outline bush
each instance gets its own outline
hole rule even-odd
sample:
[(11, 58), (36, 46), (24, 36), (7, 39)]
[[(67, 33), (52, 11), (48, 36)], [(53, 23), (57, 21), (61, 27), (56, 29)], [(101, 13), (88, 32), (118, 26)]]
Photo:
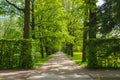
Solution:
[(88, 65), (88, 67), (93, 68), (113, 68), (117, 69), (115, 68), (120, 68), (120, 39), (94, 39), (96, 40), (91, 40), (87, 41), (87, 50), (86, 48), (87, 53)]
[(24, 69), (28, 69), (33, 67), (33, 63), (31, 51), (32, 49), (30, 48), (32, 48), (31, 44), (31, 40), (27, 40), (26, 39), (22, 40), (0, 40), (0, 69), (22, 69), (20, 68)]

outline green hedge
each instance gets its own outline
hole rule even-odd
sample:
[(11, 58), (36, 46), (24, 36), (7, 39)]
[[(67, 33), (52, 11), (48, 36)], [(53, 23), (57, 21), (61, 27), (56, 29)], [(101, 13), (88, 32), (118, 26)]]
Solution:
[(87, 41), (87, 50), (86, 48), (87, 53), (88, 65), (88, 67), (93, 68), (113, 68), (117, 69), (115, 68), (120, 68), (120, 39), (94, 39), (96, 40), (91, 40)]
[(22, 40), (0, 40), (0, 69), (28, 69), (33, 67), (33, 62), (31, 50), (32, 50), (31, 40), (27, 40), (26, 39)]

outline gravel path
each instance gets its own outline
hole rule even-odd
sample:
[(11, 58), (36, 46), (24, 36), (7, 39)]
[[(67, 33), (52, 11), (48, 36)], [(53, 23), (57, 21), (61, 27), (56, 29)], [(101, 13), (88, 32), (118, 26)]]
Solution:
[[(79, 66), (68, 58), (67, 59), (66, 55), (61, 52), (57, 52), (53, 57), (42, 66), (39, 68), (35, 70), (19, 71), (0, 71), (0, 75), (1, 79), (0, 80), (94, 80), (94, 78), (99, 77), (111, 78), (115, 77), (119, 78), (119, 79), (116, 80), (120, 80), (120, 75), (120, 70), (89, 70), (80, 66)], [(2, 79), (3, 78), (5, 79)]]

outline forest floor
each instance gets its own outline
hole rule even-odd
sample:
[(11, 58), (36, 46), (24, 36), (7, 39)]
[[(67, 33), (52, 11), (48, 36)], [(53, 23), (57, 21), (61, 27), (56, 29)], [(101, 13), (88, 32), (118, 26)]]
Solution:
[[(78, 65), (74, 62), (69, 59), (66, 55), (61, 52), (57, 52), (53, 57), (39, 68), (34, 70), (21, 70), (23, 71), (19, 70), (14, 71), (12, 70), (1, 70), (0, 73), (0, 80), (107, 80), (105, 79), (109, 80), (120, 80), (120, 70), (91, 70), (84, 67)], [(104, 79), (100, 79), (100, 78), (104, 78)]]

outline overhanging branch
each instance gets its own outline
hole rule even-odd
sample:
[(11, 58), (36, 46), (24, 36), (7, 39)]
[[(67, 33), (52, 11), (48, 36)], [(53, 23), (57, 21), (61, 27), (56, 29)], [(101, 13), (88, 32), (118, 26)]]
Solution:
[(13, 3), (8, 0), (6, 0), (7, 3), (13, 6), (17, 9), (24, 12), (24, 9), (20, 8)]

